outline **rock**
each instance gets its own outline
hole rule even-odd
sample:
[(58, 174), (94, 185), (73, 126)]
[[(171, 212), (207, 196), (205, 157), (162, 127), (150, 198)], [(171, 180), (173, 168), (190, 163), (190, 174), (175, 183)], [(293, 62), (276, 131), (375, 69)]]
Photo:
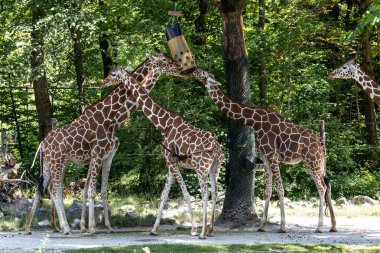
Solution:
[(33, 203), (33, 199), (30, 199), (22, 198), (14, 201), (16, 212), (16, 217), (20, 217), (19, 218), (28, 214), (31, 210)]
[(380, 201), (380, 191), (375, 194), (375, 198)]
[(120, 210), (124, 217), (125, 214), (126, 216), (126, 213), (130, 213), (135, 211), (136, 209), (136, 207), (132, 205), (124, 205), (122, 206), (121, 206), (119, 210)]
[(367, 196), (360, 195), (358, 196), (353, 197), (351, 201), (353, 205), (362, 205), (366, 203), (373, 205), (376, 205), (377, 203), (377, 201)]
[(75, 218), (71, 224), (71, 228), (74, 229), (80, 229), (80, 220), (81, 219)]
[(50, 224), (49, 220), (44, 220), (39, 222), (38, 221), (38, 226), (43, 227), (50, 226)]
[[(291, 200), (285, 197), (284, 198), (284, 204), (287, 208), (291, 202)], [(277, 201), (277, 202), (276, 206), (279, 207), (280, 207), (280, 201)]]
[(151, 208), (150, 204), (143, 204), (143, 208), (146, 209), (150, 209)]
[[(82, 206), (82, 201), (76, 200), (74, 200), (71, 206), (67, 209), (66, 213), (68, 221), (74, 221), (76, 218), (79, 219), (81, 218)], [(95, 219), (96, 224), (100, 224), (103, 219), (103, 206), (101, 202), (95, 201), (94, 205), (94, 209)], [(87, 201), (86, 208), (87, 216), (88, 218), (88, 203)], [(110, 205), (109, 208), (109, 214), (111, 210), (111, 209)], [(88, 219), (86, 219), (86, 222), (88, 222)]]
[(50, 215), (50, 209), (48, 209), (44, 207), (39, 207), (41, 208), (38, 208), (36, 212), (36, 216), (46, 216)]

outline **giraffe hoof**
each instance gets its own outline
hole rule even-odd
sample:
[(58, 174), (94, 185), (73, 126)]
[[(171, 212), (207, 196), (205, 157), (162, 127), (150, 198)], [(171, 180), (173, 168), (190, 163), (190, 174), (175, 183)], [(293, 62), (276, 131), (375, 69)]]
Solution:
[(322, 233), (322, 231), (318, 229), (316, 229), (315, 233)]
[(81, 228), (80, 231), (80, 233), (87, 233), (87, 229), (85, 228)]
[(64, 230), (62, 234), (65, 235), (70, 235), (71, 234), (70, 230), (65, 230), (65, 232)]
[(333, 228), (331, 228), (329, 232), (337, 232), (337, 229)]
[(89, 229), (88, 234), (93, 235), (97, 232), (96, 229)]
[(152, 236), (158, 236), (158, 234), (152, 231), (151, 231), (149, 235)]
[(204, 235), (202, 236), (197, 237), (202, 240), (206, 239), (206, 236)]
[(53, 229), (52, 232), (54, 233), (58, 233), (60, 231), (57, 229)]
[(209, 237), (214, 237), (214, 234), (212, 233), (206, 235)]
[(198, 233), (195, 231), (196, 232), (192, 231), (191, 234), (191, 236), (198, 236)]
[(32, 232), (30, 231), (25, 231), (25, 233), (23, 234), (28, 235), (32, 235)]
[(116, 232), (111, 228), (112, 229), (108, 229), (107, 232), (108, 234), (112, 234)]
[(259, 232), (266, 232), (266, 230), (262, 228), (260, 228), (256, 231)]
[(280, 229), (276, 232), (279, 233), (286, 233), (286, 230)]

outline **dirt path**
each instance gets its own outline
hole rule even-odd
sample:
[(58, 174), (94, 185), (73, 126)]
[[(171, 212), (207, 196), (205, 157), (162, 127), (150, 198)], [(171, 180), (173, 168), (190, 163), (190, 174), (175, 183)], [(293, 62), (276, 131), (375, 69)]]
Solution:
[(156, 237), (148, 236), (149, 228), (139, 228), (131, 230), (117, 230), (117, 233), (113, 234), (100, 233), (95, 235), (83, 235), (75, 231), (72, 235), (66, 236), (48, 231), (36, 231), (31, 235), (25, 235), (20, 232), (0, 232), (0, 252), (17, 252), (34, 251), (38, 249), (56, 250), (97, 247), (106, 246), (118, 246), (167, 243), (172, 244), (268, 244), (272, 243), (293, 244), (339, 244), (365, 246), (368, 245), (380, 245), (380, 217), (357, 217), (353, 218), (341, 217), (337, 219), (338, 227), (338, 233), (328, 233), (329, 223), (325, 224), (325, 233), (319, 234), (314, 233), (317, 221), (317, 218), (311, 217), (297, 217), (287, 216), (287, 227), (288, 233), (284, 234), (280, 234), (276, 233), (278, 226), (278, 221), (275, 217), (269, 220), (274, 224), (268, 225), (268, 233), (258, 233), (254, 227), (240, 230), (217, 230), (214, 237), (207, 238), (206, 240), (200, 240), (196, 237), (190, 236), (188, 231), (170, 231), (173, 227), (162, 226), (161, 235)]

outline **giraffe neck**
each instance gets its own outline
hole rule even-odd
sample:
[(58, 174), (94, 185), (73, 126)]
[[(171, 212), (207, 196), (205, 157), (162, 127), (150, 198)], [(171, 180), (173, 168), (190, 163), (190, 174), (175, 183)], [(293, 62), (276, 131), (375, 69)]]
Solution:
[[(256, 131), (260, 130), (262, 124), (260, 120), (263, 115), (267, 114), (267, 111), (263, 109), (259, 109), (259, 108), (238, 103), (232, 100), (217, 86), (211, 86), (205, 85), (206, 88), (212, 99), (221, 111), (229, 117), (245, 125), (251, 126)], [(199, 78), (198, 80), (202, 82)]]
[[(125, 100), (124, 103), (114, 103), (113, 108), (114, 109), (118, 110), (119, 113), (115, 116), (114, 120), (114, 124), (120, 124), (126, 120), (138, 107), (136, 99), (134, 96), (131, 96), (131, 92), (126, 84), (121, 84), (120, 87), (119, 94), (124, 94), (125, 97), (119, 99)], [(161, 73), (148, 59), (144, 64), (137, 68), (131, 75), (133, 77), (143, 85), (145, 86), (145, 90), (149, 93), (155, 85)]]
[[(109, 129), (109, 131), (117, 130), (124, 121), (137, 109), (138, 105), (134, 96), (131, 95), (131, 92), (126, 84), (121, 84), (113, 89), (108, 95), (101, 100), (96, 102), (87, 108), (77, 120), (86, 122), (91, 115), (96, 115), (96, 120), (99, 124), (103, 124), (105, 128)], [(131, 75), (136, 77), (140, 80), (147, 86), (148, 92), (152, 89), (161, 73), (148, 59), (145, 63), (140, 65)], [(97, 113), (97, 111), (101, 111), (101, 113)]]
[(354, 78), (362, 87), (365, 91), (370, 97), (372, 99), (373, 99), (376, 104), (380, 106), (380, 88), (378, 84), (369, 76), (363, 71), (361, 69), (357, 69), (356, 74), (355, 72)]
[(168, 124), (168, 120), (173, 118), (173, 114), (159, 105), (151, 98), (146, 90), (137, 82), (128, 76), (126, 79), (126, 83), (129, 83), (132, 94), (136, 99), (138, 105), (141, 105), (142, 110), (147, 117), (155, 125), (156, 129), (160, 131), (163, 135), (168, 130), (167, 128)]

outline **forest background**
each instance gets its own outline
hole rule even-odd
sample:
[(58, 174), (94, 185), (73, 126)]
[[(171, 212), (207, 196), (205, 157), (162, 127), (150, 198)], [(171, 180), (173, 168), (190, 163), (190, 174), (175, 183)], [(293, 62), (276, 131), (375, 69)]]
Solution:
[[(380, 1), (334, 0), (325, 1), (248, 0), (243, 13), (245, 38), (250, 64), (250, 85), (254, 105), (269, 108), (280, 113), (297, 124), (319, 131), (320, 120), (326, 121), (327, 151), (327, 171), (333, 186), (333, 196), (374, 195), (380, 190), (380, 163), (376, 115), (380, 113), (379, 108), (372, 103), (354, 80), (327, 80), (327, 73), (354, 56), (376, 80), (380, 80)], [(0, 130), (8, 136), (7, 146), (22, 163), (22, 171), (29, 168), (46, 126), (41, 126), (36, 107), (42, 106), (40, 97), (49, 97), (51, 106), (47, 114), (57, 119), (57, 126), (65, 125), (78, 117), (84, 108), (109, 92), (98, 88), (108, 70), (117, 65), (133, 69), (145, 60), (145, 53), (154, 54), (154, 46), (168, 52), (163, 29), (172, 22), (167, 12), (173, 9), (174, 3), (168, 0), (118, 0), (78, 1), (0, 0)], [(122, 143), (114, 158), (110, 176), (110, 190), (112, 194), (125, 195), (134, 194), (158, 198), (165, 181), (167, 171), (164, 160), (160, 152), (161, 146), (151, 138), (163, 139), (141, 111), (137, 111), (122, 126), (117, 135)], [(211, 100), (204, 87), (193, 78), (185, 80), (163, 75), (151, 93), (156, 102), (178, 113), (195, 126), (212, 132), (219, 142), (223, 144), (226, 158), (227, 119)], [(198, 65), (215, 73), (217, 80), (226, 85), (222, 45), (222, 26), (220, 14), (211, 1), (204, 0), (178, 1), (177, 8), (184, 13), (180, 23)], [(317, 196), (313, 181), (302, 164), (281, 166), (286, 195), (292, 199), (304, 199)], [(65, 183), (85, 177), (87, 169), (71, 164), (66, 171)], [(198, 193), (196, 174), (192, 171), (183, 171), (191, 195)], [(264, 175), (257, 174), (256, 195), (263, 197)], [(224, 189), (225, 161), (220, 178), (220, 190)], [(37, 179), (39, 173), (38, 164), (29, 174)], [(47, 85), (48, 95), (37, 88)], [(174, 194), (180, 193), (177, 187)]]

